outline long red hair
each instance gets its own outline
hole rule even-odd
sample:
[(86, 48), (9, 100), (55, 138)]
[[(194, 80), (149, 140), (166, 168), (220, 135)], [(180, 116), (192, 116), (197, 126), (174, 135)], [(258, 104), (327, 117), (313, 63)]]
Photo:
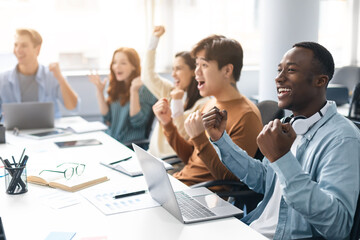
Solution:
[[(131, 48), (123, 47), (122, 48), (118, 48), (113, 54), (112, 60), (110, 66), (110, 77), (109, 86), (107, 91), (108, 95), (107, 103), (110, 105), (113, 102), (115, 102), (119, 100), (121, 105), (123, 106), (124, 105), (129, 101), (130, 97), (130, 85), (134, 78), (138, 77), (141, 73), (140, 58), (138, 54), (135, 49)], [(123, 52), (122, 53), (126, 54), (127, 57), (129, 61), (135, 68), (129, 77), (130, 81), (124, 85), (124, 84), (116, 80), (115, 74), (112, 68), (113, 63), (115, 55), (115, 54), (119, 52)], [(122, 87), (126, 87), (126, 91), (121, 91)]]

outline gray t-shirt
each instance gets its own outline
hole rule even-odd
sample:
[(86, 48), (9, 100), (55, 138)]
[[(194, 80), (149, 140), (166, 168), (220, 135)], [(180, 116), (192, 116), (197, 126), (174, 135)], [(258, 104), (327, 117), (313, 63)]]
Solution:
[(24, 75), (18, 72), (18, 76), (20, 88), (21, 98), (21, 102), (31, 102), (38, 101), (38, 84), (35, 78), (36, 75)]

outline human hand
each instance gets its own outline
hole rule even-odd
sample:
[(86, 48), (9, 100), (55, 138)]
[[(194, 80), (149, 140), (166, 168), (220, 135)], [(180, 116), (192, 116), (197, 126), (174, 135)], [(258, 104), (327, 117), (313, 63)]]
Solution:
[(224, 132), (226, 127), (227, 117), (227, 112), (226, 110), (220, 111), (215, 105), (211, 110), (203, 115), (202, 118), (203, 125), (210, 137), (212, 141), (216, 141), (220, 139)]
[(290, 151), (292, 145), (296, 138), (296, 134), (292, 126), (288, 123), (283, 124), (279, 119), (275, 119), (274, 121), (270, 121), (267, 125), (266, 124), (260, 133), (257, 138), (257, 143), (263, 155), (271, 162), (275, 161)]
[(164, 26), (160, 25), (161, 26), (155, 26), (153, 31), (153, 35), (159, 38), (165, 33), (165, 29)]
[(165, 98), (161, 98), (163, 99), (160, 99), (154, 104), (152, 108), (155, 115), (161, 124), (164, 125), (168, 124), (171, 120), (171, 111), (169, 103), (167, 99)]
[(186, 131), (190, 138), (194, 138), (200, 135), (205, 129), (202, 123), (202, 120), (200, 111), (197, 110), (197, 111), (190, 114), (186, 119), (184, 123), (184, 126)]
[(58, 80), (63, 78), (60, 70), (59, 63), (55, 62), (56, 63), (50, 63), (49, 66), (49, 71), (52, 72), (55, 78), (58, 79)]
[(102, 82), (99, 75), (98, 74), (94, 74), (90, 73), (92, 74), (88, 75), (89, 81), (93, 83), (96, 87), (99, 93), (103, 93), (105, 87), (108, 80), (108, 78), (104, 78), (104, 79)]
[(170, 93), (171, 98), (174, 99), (182, 99), (184, 95), (184, 90), (183, 90), (179, 88), (174, 88)]
[(131, 93), (132, 92), (138, 92), (138, 91), (143, 84), (141, 80), (141, 77), (139, 76), (132, 80), (130, 88)]

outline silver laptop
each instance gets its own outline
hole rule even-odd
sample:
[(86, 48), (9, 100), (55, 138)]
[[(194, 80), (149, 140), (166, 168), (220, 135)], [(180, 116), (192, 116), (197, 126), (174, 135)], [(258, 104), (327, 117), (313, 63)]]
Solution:
[(203, 221), (227, 217), (243, 214), (243, 211), (234, 206), (228, 202), (225, 201), (209, 190), (203, 187), (174, 192), (165, 168), (163, 163), (155, 157), (135, 144), (132, 144), (140, 164), (152, 198), (160, 204), (170, 213), (180, 221), (184, 223), (190, 223)]
[(18, 128), (19, 130), (26, 129), (54, 128), (54, 108), (53, 103), (49, 102), (23, 102), (21, 103), (3, 103), (2, 108), (4, 120), (4, 124), (7, 130), (8, 129)]

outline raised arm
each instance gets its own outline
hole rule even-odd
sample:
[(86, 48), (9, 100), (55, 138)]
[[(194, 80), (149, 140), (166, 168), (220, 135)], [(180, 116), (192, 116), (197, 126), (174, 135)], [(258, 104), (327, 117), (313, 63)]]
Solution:
[[(285, 201), (290, 206), (300, 214), (320, 233), (327, 239), (344, 239), (349, 233), (352, 226), (352, 221), (356, 206), (360, 180), (359, 172), (360, 146), (359, 138), (355, 134), (344, 137), (332, 138), (327, 138), (323, 136), (314, 136), (311, 140), (305, 139), (303, 141), (310, 141), (322, 143), (312, 147), (301, 154), (307, 156), (311, 165), (306, 164), (302, 166), (299, 161), (291, 152), (289, 147), (297, 136), (291, 126), (282, 124), (279, 120), (276, 120), (268, 124), (258, 138), (259, 145), (264, 154), (272, 162), (270, 165), (277, 174)], [(347, 131), (346, 126), (342, 128), (340, 120), (337, 127), (343, 131)], [(326, 133), (334, 129), (323, 129)], [(310, 151), (317, 154), (309, 154)], [(304, 151), (299, 148), (298, 152)]]
[(106, 102), (104, 95), (104, 89), (108, 80), (106, 77), (104, 80), (101, 80), (99, 75), (95, 74), (90, 74), (89, 77), (89, 81), (93, 83), (95, 85), (96, 89), (96, 95), (98, 102), (100, 110), (100, 112), (102, 115), (106, 115), (109, 111), (109, 107), (107, 103)]
[(205, 134), (205, 129), (202, 122), (201, 113), (197, 111), (189, 115), (185, 122), (185, 128), (190, 137), (190, 138), (198, 152), (198, 155), (202, 161), (203, 161), (214, 178), (220, 180), (237, 180), (236, 176), (231, 173), (222, 163), (219, 158), (214, 148)]
[(254, 159), (247, 154), (247, 152), (240, 148), (234, 141), (241, 142), (241, 139), (237, 139), (235, 134), (231, 137), (226, 133), (225, 128), (227, 121), (227, 113), (225, 110), (221, 111), (215, 107), (202, 116), (203, 125), (211, 139), (214, 147), (222, 163), (235, 175), (252, 189), (257, 192), (264, 193), (265, 189), (265, 183), (266, 167), (259, 161)]
[(140, 113), (141, 108), (139, 96), (139, 90), (142, 85), (142, 82), (140, 77), (136, 77), (131, 83), (130, 90), (130, 110), (129, 114), (131, 118), (132, 116), (136, 115), (139, 111)]
[(143, 65), (141, 74), (143, 83), (150, 91), (155, 97), (159, 99), (163, 97), (169, 97), (171, 89), (173, 88), (173, 84), (168, 80), (159, 76), (155, 71), (155, 66), (156, 48), (160, 37), (164, 34), (165, 30), (163, 26), (156, 26), (152, 34), (150, 46), (146, 54)]
[(78, 99), (77, 95), (68, 82), (63, 76), (60, 70), (59, 64), (57, 63), (52, 63), (49, 65), (49, 69), (57, 80), (59, 82), (60, 88), (61, 93), (64, 101), (64, 105), (68, 110), (72, 110), (75, 109), (78, 103)]
[(177, 130), (176, 126), (173, 124), (171, 116), (171, 109), (166, 98), (161, 99), (153, 106), (153, 110), (156, 116), (160, 123), (163, 127), (164, 131), (164, 135), (166, 136), (167, 140), (178, 156), (186, 164), (193, 151), (193, 145), (187, 141), (181, 136)]

